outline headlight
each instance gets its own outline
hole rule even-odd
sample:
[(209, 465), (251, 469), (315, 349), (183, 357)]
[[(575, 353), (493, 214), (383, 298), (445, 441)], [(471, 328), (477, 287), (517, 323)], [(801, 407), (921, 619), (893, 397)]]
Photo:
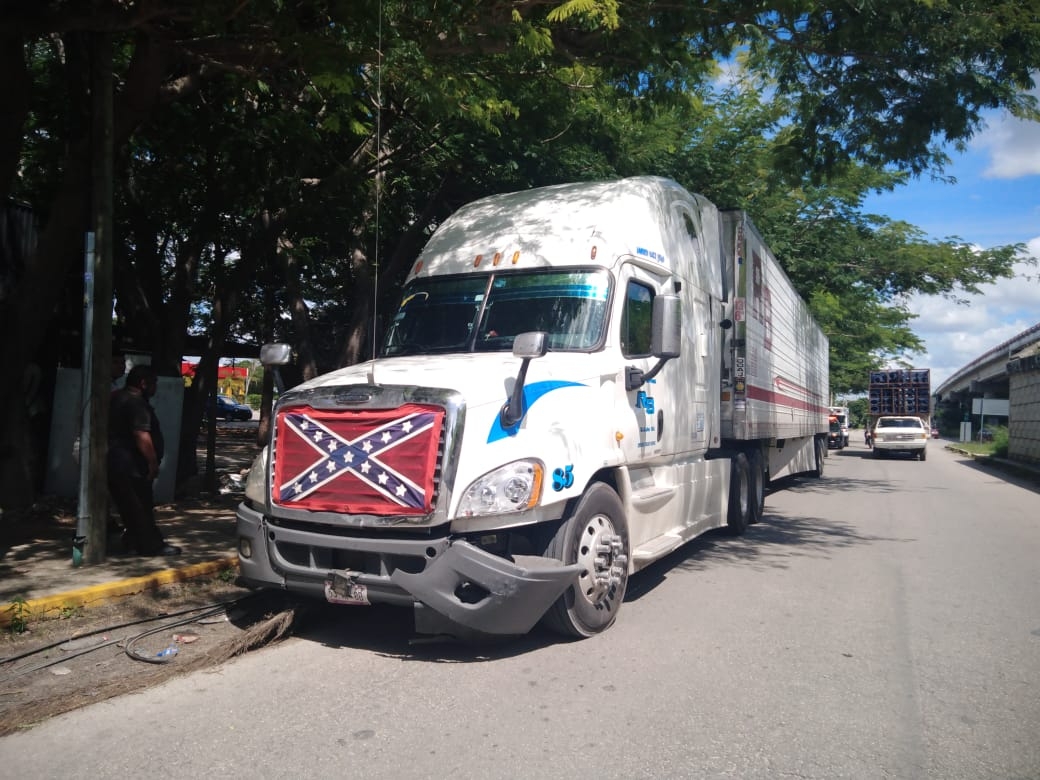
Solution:
[(245, 498), (255, 505), (261, 507), (267, 503), (266, 479), (268, 460), (268, 447), (264, 446), (254, 460), (247, 477), (245, 489)]
[(497, 514), (524, 510), (536, 505), (540, 499), (544, 470), (542, 462), (531, 460), (523, 460), (511, 463), (489, 472), (475, 481), (465, 490), (460, 503), (458, 512), (460, 517), (468, 517)]

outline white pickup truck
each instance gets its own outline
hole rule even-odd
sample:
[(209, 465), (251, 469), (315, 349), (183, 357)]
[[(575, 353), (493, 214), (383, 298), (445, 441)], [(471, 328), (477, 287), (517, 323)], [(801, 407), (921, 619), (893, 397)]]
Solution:
[(931, 434), (930, 426), (927, 418), (908, 415), (906, 416), (883, 416), (878, 418), (873, 428), (873, 457), (879, 458), (898, 453), (904, 453), (923, 461), (927, 458), (927, 444)]

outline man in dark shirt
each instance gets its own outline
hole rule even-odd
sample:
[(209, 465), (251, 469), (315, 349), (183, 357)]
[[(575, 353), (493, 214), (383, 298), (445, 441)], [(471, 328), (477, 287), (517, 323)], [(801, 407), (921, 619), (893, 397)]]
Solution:
[(179, 555), (182, 549), (166, 543), (157, 527), (154, 513), (153, 482), (157, 477), (164, 450), (164, 442), (158, 419), (149, 401), (157, 389), (157, 374), (151, 366), (134, 366), (127, 376), (124, 387), (112, 393), (110, 403), (108, 454), (108, 482), (110, 493), (124, 525), (123, 542), (126, 549), (142, 555)]

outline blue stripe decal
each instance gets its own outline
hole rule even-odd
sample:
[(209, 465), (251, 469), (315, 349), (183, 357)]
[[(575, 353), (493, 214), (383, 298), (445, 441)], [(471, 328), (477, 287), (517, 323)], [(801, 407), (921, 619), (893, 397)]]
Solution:
[[(566, 381), (542, 381), (525, 385), (523, 392), (523, 401), (525, 413), (541, 398), (552, 391), (566, 387), (585, 387), (581, 383)], [(503, 428), (501, 422), (501, 414), (495, 416), (495, 418), (487, 438), (487, 444), (516, 434), (522, 419), (508, 429)]]

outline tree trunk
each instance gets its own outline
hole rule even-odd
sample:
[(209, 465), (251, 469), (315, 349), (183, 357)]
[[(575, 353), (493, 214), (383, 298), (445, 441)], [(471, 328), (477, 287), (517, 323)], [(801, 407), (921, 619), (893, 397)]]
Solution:
[[(63, 178), (47, 211), (50, 217), (42, 232), (36, 253), (14, 291), (10, 308), (3, 316), (6, 332), (17, 337), (0, 340), (0, 362), (8, 376), (17, 377), (17, 381), (0, 383), (0, 508), (23, 508), (31, 505), (42, 477), (43, 452), (47, 444), (47, 432), (32, 430), (40, 415), (33, 413), (35, 405), (26, 393), (27, 383), (44, 372), (40, 361), (45, 338), (64, 289), (60, 282), (81, 268), (89, 211), (90, 173), (89, 138), (72, 136), (69, 142)], [(114, 150), (124, 149), (131, 135), (150, 114), (158, 103), (160, 86), (166, 74), (164, 51), (140, 36), (125, 81), (125, 89), (114, 104)], [(82, 83), (74, 74), (70, 74), (70, 84)], [(45, 386), (40, 389), (45, 394), (51, 389)], [(74, 99), (84, 100), (84, 96), (75, 94)]]
[[(273, 253), (284, 227), (284, 212), (273, 214), (266, 212), (257, 220), (258, 226), (244, 248), (241, 257), (225, 278), (218, 271), (215, 288), (224, 292), (213, 304), (212, 321), (208, 343), (196, 372), (196, 378), (186, 393), (180, 436), (180, 451), (177, 480), (179, 484), (197, 472), (197, 437), (205, 406), (214, 391), (216, 368), (224, 353), (227, 337), (237, 308), (239, 291), (245, 287), (248, 278), (259, 268), (264, 267)], [(217, 260), (214, 268), (223, 269), (223, 264)], [(211, 456), (208, 451), (207, 463)]]

